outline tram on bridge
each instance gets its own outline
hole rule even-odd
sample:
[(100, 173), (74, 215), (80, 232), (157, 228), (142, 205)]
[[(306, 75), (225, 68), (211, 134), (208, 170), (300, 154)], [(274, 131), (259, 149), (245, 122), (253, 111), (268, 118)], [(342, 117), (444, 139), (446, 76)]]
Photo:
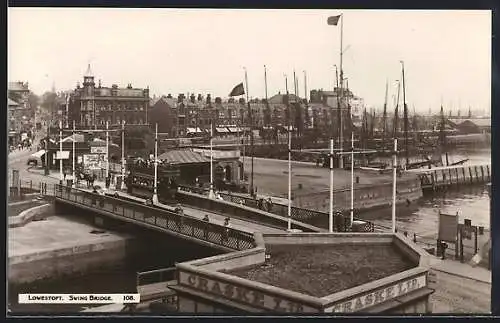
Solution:
[[(129, 173), (125, 180), (127, 188), (127, 193), (134, 196), (147, 199), (151, 199), (154, 191), (154, 163), (148, 163), (141, 160), (137, 160), (129, 165)], [(180, 171), (178, 167), (167, 163), (160, 163), (157, 168), (158, 173), (156, 178), (158, 179), (157, 186), (158, 199), (161, 203), (168, 204), (173, 204), (177, 203), (176, 199), (176, 195), (178, 184), (178, 180), (180, 176)]]

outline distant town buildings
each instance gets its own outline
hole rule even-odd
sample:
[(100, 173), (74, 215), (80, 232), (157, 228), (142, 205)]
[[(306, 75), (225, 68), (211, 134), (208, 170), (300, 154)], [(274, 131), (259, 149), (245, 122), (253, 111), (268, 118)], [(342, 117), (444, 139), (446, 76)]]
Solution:
[(22, 138), (23, 134), (31, 131), (33, 126), (34, 110), (37, 107), (31, 107), (29, 100), (30, 92), (28, 82), (17, 81), (17, 82), (8, 82), (8, 127), (9, 129), (8, 138), (9, 145), (16, 145), (25, 138)]
[[(70, 125), (74, 120), (78, 128), (104, 128), (107, 121), (111, 126), (119, 125), (124, 121), (129, 125), (147, 125), (148, 115), (148, 111), (150, 103), (149, 88), (133, 88), (131, 84), (124, 88), (119, 88), (115, 83), (110, 87), (105, 87), (101, 85), (101, 81), (96, 85), (94, 80), (94, 76), (89, 65), (83, 79), (83, 86), (77, 85), (76, 89), (72, 92), (69, 98), (68, 119)], [(60, 117), (63, 118), (64, 114)]]

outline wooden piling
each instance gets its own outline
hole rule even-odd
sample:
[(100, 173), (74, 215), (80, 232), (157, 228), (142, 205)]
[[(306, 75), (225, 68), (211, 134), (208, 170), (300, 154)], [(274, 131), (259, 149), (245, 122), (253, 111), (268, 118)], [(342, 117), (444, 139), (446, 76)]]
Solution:
[(473, 178), (472, 169), (473, 168), (469, 167), (470, 181), (471, 185), (473, 182)]
[(465, 184), (467, 182), (466, 177), (465, 167), (462, 167), (463, 179), (463, 183)]
[(483, 184), (485, 182), (484, 173), (483, 166), (481, 164), (480, 168), (481, 174), (481, 178)]

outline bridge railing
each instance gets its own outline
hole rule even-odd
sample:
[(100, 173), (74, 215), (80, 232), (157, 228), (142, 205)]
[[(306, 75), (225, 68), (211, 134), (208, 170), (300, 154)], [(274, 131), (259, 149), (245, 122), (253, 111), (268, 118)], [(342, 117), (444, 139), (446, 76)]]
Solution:
[[(266, 204), (264, 200), (263, 205), (259, 205), (259, 201), (249, 197), (245, 197), (224, 193), (219, 193), (224, 200), (230, 201), (234, 203), (243, 204), (249, 207), (256, 208), (284, 217), (288, 217), (288, 206), (278, 203)], [(313, 219), (324, 218), (328, 218), (329, 214), (319, 211), (295, 207), (291, 206), (291, 215), (292, 219), (306, 223), (315, 224), (307, 221)], [(350, 223), (350, 217), (344, 216), (337, 212), (334, 213), (334, 228), (338, 231), (342, 232), (349, 231), (351, 227)], [(365, 227), (360, 230), (368, 232), (374, 232), (374, 223), (354, 217), (354, 220), (362, 221), (366, 223)]]
[(56, 185), (55, 196), (60, 199), (68, 201), (98, 210), (108, 212), (115, 216), (129, 219), (155, 227), (159, 229), (170, 231), (189, 237), (208, 242), (234, 250), (243, 250), (255, 247), (255, 243), (253, 234), (232, 228), (228, 228), (214, 223), (206, 222), (200, 219), (188, 216), (161, 208), (121, 199), (97, 194), (83, 190), (73, 188), (66, 186)]

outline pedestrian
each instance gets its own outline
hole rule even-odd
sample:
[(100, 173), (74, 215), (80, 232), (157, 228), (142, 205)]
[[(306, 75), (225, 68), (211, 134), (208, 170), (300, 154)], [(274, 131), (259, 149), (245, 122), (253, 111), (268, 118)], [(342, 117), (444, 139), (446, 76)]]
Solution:
[(273, 203), (270, 197), (267, 200), (267, 211), (270, 212), (272, 211)]
[(208, 224), (210, 220), (209, 219), (208, 215), (205, 215), (203, 219), (203, 221), (205, 222), (204, 235), (206, 241), (208, 238)]
[(230, 222), (229, 224), (230, 218), (228, 217), (226, 217), (224, 221), (223, 239), (223, 243), (224, 241), (228, 241), (230, 228), (231, 227)]
[(176, 222), (180, 232), (182, 230), (183, 222), (183, 210), (180, 203), (178, 203), (175, 209), (176, 217), (177, 221)]

